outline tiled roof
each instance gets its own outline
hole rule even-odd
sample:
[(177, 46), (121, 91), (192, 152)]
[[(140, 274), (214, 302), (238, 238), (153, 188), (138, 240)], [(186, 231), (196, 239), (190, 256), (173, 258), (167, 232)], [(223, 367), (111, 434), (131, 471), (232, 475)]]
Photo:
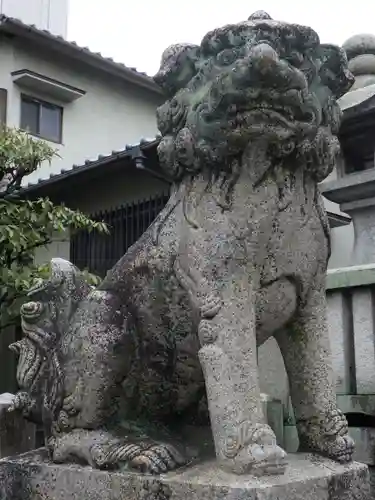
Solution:
[(86, 63), (95, 68), (117, 76), (134, 84), (145, 88), (156, 93), (161, 94), (160, 88), (156, 85), (151, 77), (145, 73), (137, 71), (136, 69), (115, 61), (111, 58), (105, 57), (99, 53), (90, 51), (87, 47), (81, 47), (76, 43), (65, 40), (63, 37), (55, 35), (48, 31), (39, 29), (34, 25), (28, 25), (17, 19), (0, 14), (0, 32), (6, 33), (17, 36), (43, 44), (51, 50)]
[(156, 147), (160, 140), (159, 136), (152, 139), (143, 139), (138, 143), (133, 145), (127, 144), (123, 150), (113, 151), (109, 154), (105, 155), (100, 155), (94, 159), (88, 159), (82, 164), (78, 165), (74, 164), (70, 169), (63, 169), (57, 173), (52, 173), (47, 179), (40, 179), (36, 182), (27, 184), (22, 190), (22, 192), (27, 192), (36, 190), (53, 183), (61, 181), (74, 175), (106, 165), (120, 159), (131, 158), (135, 158), (139, 151), (143, 152), (152, 147)]

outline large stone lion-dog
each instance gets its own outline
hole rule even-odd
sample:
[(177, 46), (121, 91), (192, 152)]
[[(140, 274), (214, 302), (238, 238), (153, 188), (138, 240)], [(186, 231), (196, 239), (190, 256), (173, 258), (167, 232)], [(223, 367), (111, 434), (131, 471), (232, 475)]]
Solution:
[(200, 45), (174, 45), (165, 51), (156, 80), (168, 99), (156, 112), (162, 137), (159, 147), (160, 162), (174, 182), (170, 200), (146, 233), (135, 243), (95, 290), (85, 285), (76, 269), (68, 263), (54, 260), (51, 280), (31, 292), (31, 301), (22, 308), (25, 337), (12, 348), (21, 354), (18, 377), (21, 389), (13, 404), (31, 418), (44, 421), (53, 461), (83, 460), (97, 467), (115, 466), (125, 462), (148, 472), (160, 473), (187, 462), (186, 452), (176, 444), (176, 428), (183, 423), (197, 423), (208, 407), (217, 458), (223, 466), (240, 473), (248, 471), (281, 472), (287, 456), (279, 446), (261, 410), (256, 347), (273, 334), (279, 343), (287, 369), (302, 449), (312, 450), (340, 461), (350, 461), (353, 449), (345, 418), (336, 407), (326, 316), (325, 275), (329, 251), (329, 228), (317, 184), (332, 171), (339, 148), (336, 137), (341, 115), (336, 101), (353, 82), (344, 53), (335, 46), (321, 45), (317, 34), (310, 28), (271, 20), (266, 13), (255, 13), (248, 21), (208, 32)]

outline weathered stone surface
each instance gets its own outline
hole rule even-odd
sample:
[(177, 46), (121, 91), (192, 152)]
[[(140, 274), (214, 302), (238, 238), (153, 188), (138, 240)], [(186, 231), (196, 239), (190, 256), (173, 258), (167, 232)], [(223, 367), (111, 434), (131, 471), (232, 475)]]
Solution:
[(83, 498), (93, 500), (218, 500), (226, 499), (237, 500), (325, 500), (370, 500), (369, 489), (369, 477), (367, 466), (357, 463), (343, 465), (312, 455), (299, 454), (290, 456), (290, 462), (284, 475), (256, 477), (247, 475), (238, 476), (220, 470), (214, 462), (200, 463), (180, 471), (164, 474), (157, 478), (134, 473), (124, 472), (120, 473), (94, 470), (89, 467), (50, 464), (40, 452), (18, 457), (0, 461), (0, 498), (5, 500), (83, 500)]
[(13, 407), (44, 423), (53, 462), (80, 461), (101, 468), (127, 466), (155, 474), (175, 469), (200, 453), (181, 435), (181, 425), (210, 421), (218, 463), (226, 470), (242, 473), (279, 473), (286, 468), (286, 457), (264, 415), (260, 393), (256, 348), (274, 334), (284, 358), (301, 443), (304, 450), (312, 450), (342, 462), (350, 461), (354, 450), (344, 415), (337, 409), (326, 316), (325, 275), (330, 252), (329, 227), (318, 185), (333, 169), (339, 150), (337, 136), (341, 113), (336, 101), (354, 83), (343, 51), (335, 46), (320, 44), (318, 35), (311, 28), (272, 20), (268, 14), (258, 11), (245, 22), (216, 29), (206, 35), (200, 45), (180, 44), (167, 48), (162, 57), (161, 67), (155, 78), (167, 99), (156, 113), (162, 137), (158, 151), (163, 168), (174, 181), (171, 198), (154, 223), (114, 267), (95, 291), (84, 286), (77, 270), (68, 263), (56, 263), (51, 282), (32, 292), (31, 301), (21, 309), (25, 339), (12, 348), (20, 352), (18, 379), (21, 389)]

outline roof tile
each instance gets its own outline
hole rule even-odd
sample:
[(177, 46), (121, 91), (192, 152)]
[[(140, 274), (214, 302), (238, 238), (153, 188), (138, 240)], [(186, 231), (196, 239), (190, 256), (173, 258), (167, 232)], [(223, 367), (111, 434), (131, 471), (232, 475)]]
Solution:
[(59, 45), (61, 50), (64, 48), (71, 48), (79, 53), (83, 53), (94, 62), (94, 60), (100, 61), (108, 65), (108, 70), (111, 68), (115, 68), (121, 72), (123, 72), (123, 77), (125, 78), (130, 75), (133, 75), (133, 79), (138, 80), (138, 82), (134, 82), (147, 87), (157, 93), (161, 93), (160, 89), (154, 82), (152, 77), (148, 75), (144, 72), (140, 71), (133, 67), (129, 67), (120, 62), (116, 62), (110, 57), (105, 57), (99, 52), (92, 51), (87, 47), (81, 47), (74, 41), (69, 41), (58, 35), (56, 35), (46, 30), (39, 29), (34, 25), (25, 24), (21, 20), (1, 14), (0, 17), (0, 30), (2, 31), (20, 34), (23, 30), (25, 37), (29, 33), (45, 38), (45, 42), (54, 42)]
[(36, 189), (50, 183), (53, 178), (54, 182), (58, 180), (69, 176), (74, 174), (78, 171), (82, 171), (108, 163), (117, 159), (130, 157), (133, 150), (137, 148), (146, 149), (158, 144), (161, 136), (157, 136), (152, 139), (142, 139), (136, 144), (131, 145), (127, 144), (124, 149), (116, 151), (112, 151), (112, 153), (106, 155), (100, 154), (95, 159), (86, 159), (83, 164), (78, 165), (74, 163), (70, 169), (63, 168), (59, 172), (50, 174), (48, 178), (42, 179), (38, 179), (38, 181), (29, 183), (23, 188), (23, 191), (27, 191)]

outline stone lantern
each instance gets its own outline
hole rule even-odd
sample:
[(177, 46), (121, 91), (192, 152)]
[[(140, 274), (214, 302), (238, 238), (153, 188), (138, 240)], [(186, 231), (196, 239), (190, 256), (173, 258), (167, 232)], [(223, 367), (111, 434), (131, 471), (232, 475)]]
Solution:
[(375, 264), (375, 118), (375, 35), (354, 35), (344, 43), (343, 47), (346, 51), (349, 61), (349, 68), (357, 79), (351, 90), (339, 100), (343, 115), (340, 137), (342, 154), (337, 166), (337, 180), (322, 184), (322, 192), (327, 199), (339, 204), (341, 210), (351, 216), (354, 229), (354, 245), (350, 265)]
[[(351, 37), (343, 45), (349, 61), (349, 68), (356, 78), (354, 85), (339, 101), (343, 114), (343, 119), (340, 131), (341, 157), (337, 165), (337, 179), (321, 184), (322, 194), (329, 200), (339, 204), (340, 210), (351, 216), (354, 232), (354, 243), (348, 266), (329, 270), (327, 274), (327, 295), (329, 326), (338, 403), (350, 423), (350, 432), (356, 443), (356, 460), (367, 463), (370, 467), (371, 473), (375, 479), (375, 324), (374, 320), (375, 302), (375, 35), (362, 34)], [(352, 236), (348, 233), (348, 239)]]

